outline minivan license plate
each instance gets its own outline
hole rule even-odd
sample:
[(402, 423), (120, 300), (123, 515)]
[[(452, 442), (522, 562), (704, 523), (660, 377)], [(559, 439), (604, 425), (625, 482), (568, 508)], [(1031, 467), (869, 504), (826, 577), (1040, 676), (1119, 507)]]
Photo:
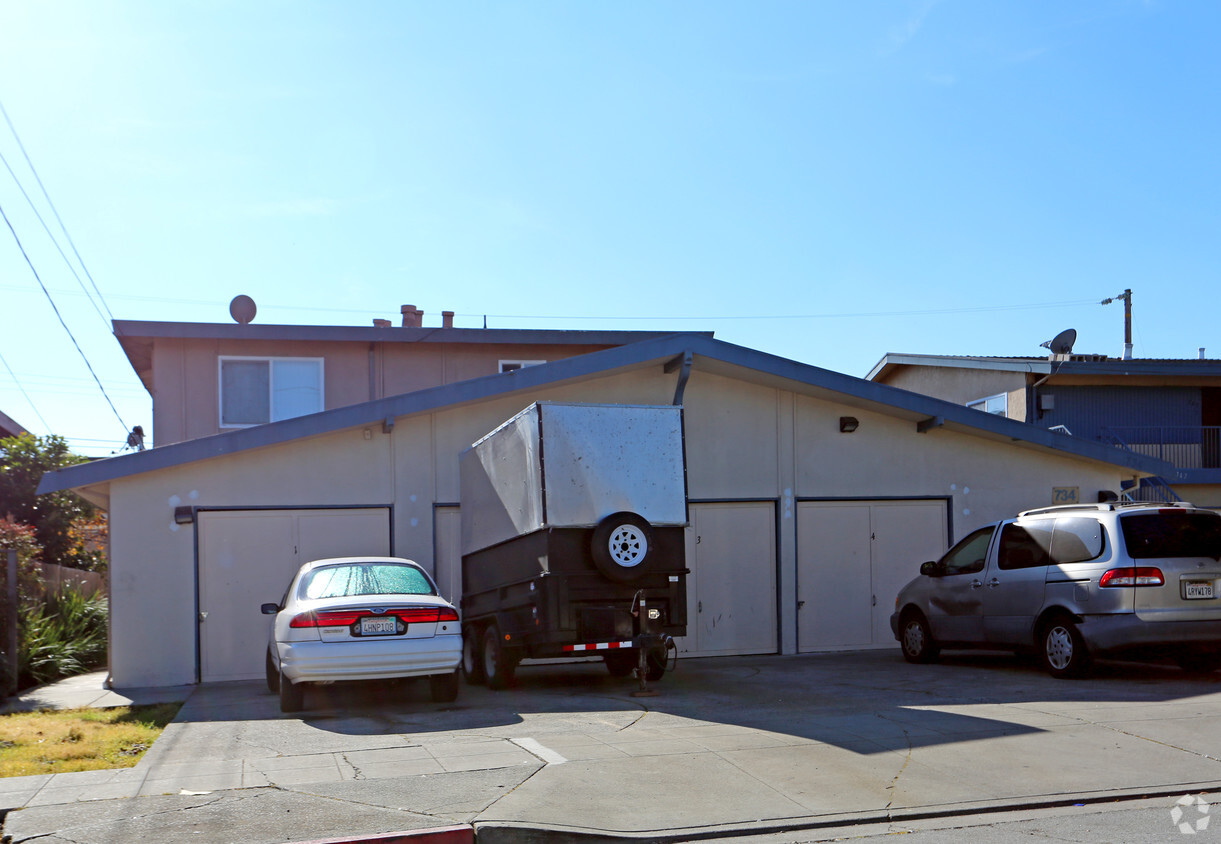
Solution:
[(1212, 582), (1184, 582), (1184, 597), (1187, 599), (1211, 599), (1215, 597), (1214, 592), (1214, 586)]
[(380, 618), (367, 617), (361, 619), (361, 636), (394, 635), (397, 631), (397, 621), (394, 617), (384, 618)]

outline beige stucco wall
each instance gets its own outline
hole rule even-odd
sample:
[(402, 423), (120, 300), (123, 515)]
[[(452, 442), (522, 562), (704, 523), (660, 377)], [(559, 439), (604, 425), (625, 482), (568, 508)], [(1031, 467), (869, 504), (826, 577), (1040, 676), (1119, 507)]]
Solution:
[(1008, 418), (1024, 419), (1026, 373), (997, 370), (983, 370), (953, 367), (932, 367), (904, 365), (897, 367), (883, 378), (877, 378), (878, 382), (910, 391), (932, 396), (963, 405), (973, 401), (1004, 393), (1008, 395)]
[[(132, 477), (111, 483), (112, 676), (118, 686), (165, 685), (193, 682), (195, 670), (195, 529), (173, 526), (173, 507), (292, 507), (393, 504), (394, 552), (433, 567), (433, 504), (459, 502), (457, 455), (473, 441), (534, 400), (667, 404), (672, 400), (676, 377), (655, 367), (398, 419), (390, 436), (377, 424)], [(796, 498), (946, 497), (951, 504), (953, 540), (979, 524), (1050, 502), (1052, 485), (1080, 486), (1083, 500), (1091, 500), (1098, 489), (1117, 489), (1123, 473), (1119, 468), (1043, 453), (942, 428), (919, 435), (913, 421), (695, 370), (686, 388), (685, 413), (689, 496), (691, 500), (768, 499), (779, 502), (777, 548), (783, 652), (796, 651)], [(855, 434), (839, 434), (838, 418), (855, 415), (861, 422)], [(769, 565), (763, 558), (743, 564)]]

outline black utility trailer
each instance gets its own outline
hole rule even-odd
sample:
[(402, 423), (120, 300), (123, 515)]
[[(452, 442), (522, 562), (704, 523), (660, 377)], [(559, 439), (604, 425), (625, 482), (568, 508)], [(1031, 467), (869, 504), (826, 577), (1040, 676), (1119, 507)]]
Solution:
[(544, 402), (533, 404), (477, 442), (461, 456), (463, 666), (467, 681), (501, 688), (510, 683), (521, 659), (601, 654), (611, 674), (624, 677), (638, 668), (649, 681), (662, 678), (674, 636), (686, 636), (685, 530), (687, 515), (681, 408), (673, 406), (567, 404)]

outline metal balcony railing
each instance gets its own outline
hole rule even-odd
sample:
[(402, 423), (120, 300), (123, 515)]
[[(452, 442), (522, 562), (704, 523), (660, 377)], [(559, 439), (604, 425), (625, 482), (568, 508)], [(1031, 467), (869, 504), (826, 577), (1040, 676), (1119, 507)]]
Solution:
[(1103, 429), (1103, 439), (1116, 446), (1166, 461), (1180, 469), (1206, 469), (1221, 468), (1221, 426), (1114, 426)]

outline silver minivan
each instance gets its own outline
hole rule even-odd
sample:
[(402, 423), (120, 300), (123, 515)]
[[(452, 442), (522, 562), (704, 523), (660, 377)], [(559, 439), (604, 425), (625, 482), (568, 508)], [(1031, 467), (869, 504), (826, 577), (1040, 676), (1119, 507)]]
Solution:
[(1082, 675), (1096, 656), (1140, 659), (1170, 657), (1187, 671), (1206, 672), (1221, 668), (1221, 514), (1189, 505), (1105, 503), (1042, 508), (972, 531), (938, 560), (921, 564), (920, 574), (899, 592), (890, 624), (908, 662), (933, 662), (942, 648), (984, 648), (1036, 652), (1051, 675), (1062, 678)]

